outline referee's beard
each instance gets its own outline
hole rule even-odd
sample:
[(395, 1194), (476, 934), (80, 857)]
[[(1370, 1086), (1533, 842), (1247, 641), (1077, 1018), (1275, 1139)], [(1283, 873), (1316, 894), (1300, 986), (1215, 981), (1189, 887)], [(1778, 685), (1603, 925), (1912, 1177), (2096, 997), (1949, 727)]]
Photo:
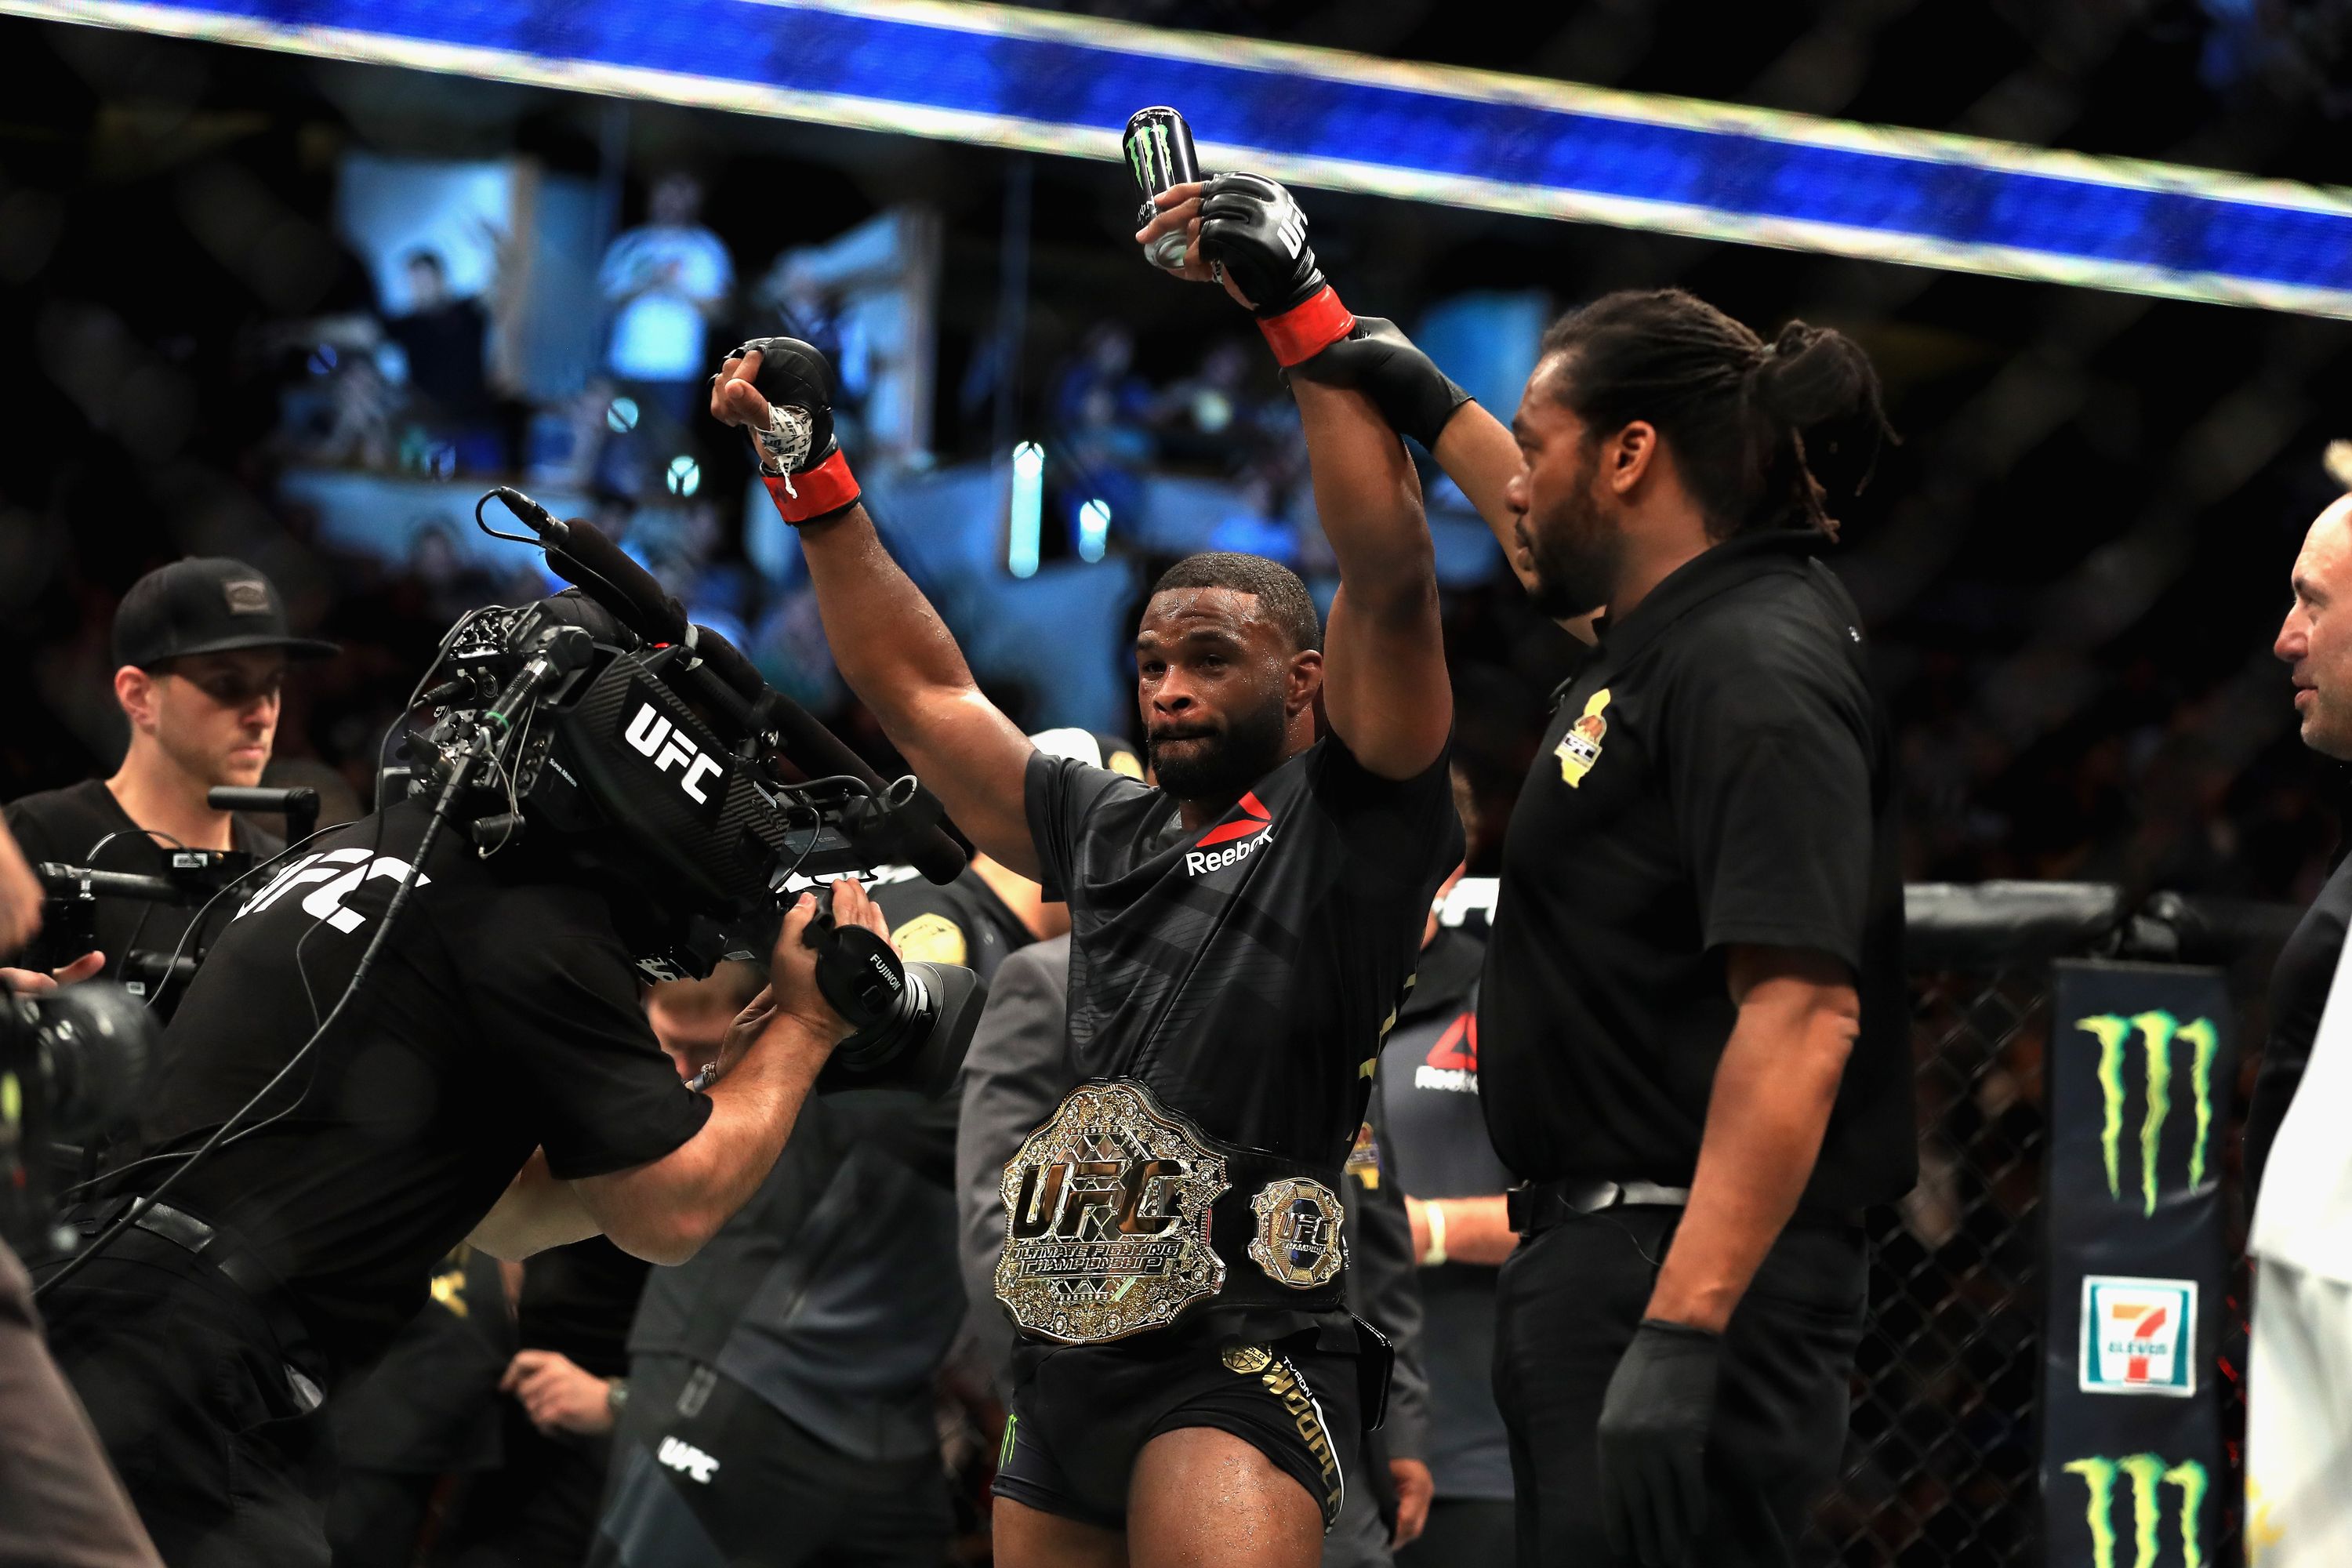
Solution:
[(1559, 501), (1540, 517), (1531, 511), (1521, 516), (1515, 524), (1527, 546), (1535, 580), (1529, 589), (1530, 601), (1538, 613), (1555, 620), (1578, 616), (1606, 605), (1622, 558), (1622, 534), (1597, 497), (1598, 446), (1588, 442), (1575, 479)]
[(1263, 702), (1219, 720), (1192, 719), (1147, 734), (1147, 749), (1158, 785), (1178, 800), (1229, 805), (1285, 761), (1288, 714), (1278, 690)]

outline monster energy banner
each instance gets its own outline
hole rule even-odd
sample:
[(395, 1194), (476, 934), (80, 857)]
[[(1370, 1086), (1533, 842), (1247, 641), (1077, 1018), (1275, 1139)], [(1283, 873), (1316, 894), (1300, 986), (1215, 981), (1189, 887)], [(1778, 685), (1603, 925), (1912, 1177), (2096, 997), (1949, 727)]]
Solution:
[(2057, 964), (2045, 1069), (2050, 1121), (2046, 1202), (2049, 1268), (2042, 1479), (2049, 1568), (2218, 1568), (2219, 1497), (2227, 1480), (2214, 1373), (2226, 1255), (2217, 1145), (2234, 1075), (2226, 994), (2218, 970), (2146, 964), (2067, 961)]

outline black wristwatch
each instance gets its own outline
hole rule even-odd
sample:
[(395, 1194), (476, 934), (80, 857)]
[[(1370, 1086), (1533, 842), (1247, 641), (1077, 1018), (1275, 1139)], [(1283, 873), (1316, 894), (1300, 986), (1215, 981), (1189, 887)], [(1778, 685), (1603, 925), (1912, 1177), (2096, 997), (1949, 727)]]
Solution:
[(629, 1397), (629, 1386), (625, 1378), (614, 1377), (607, 1380), (607, 1405), (609, 1413), (617, 1419), (624, 1413)]

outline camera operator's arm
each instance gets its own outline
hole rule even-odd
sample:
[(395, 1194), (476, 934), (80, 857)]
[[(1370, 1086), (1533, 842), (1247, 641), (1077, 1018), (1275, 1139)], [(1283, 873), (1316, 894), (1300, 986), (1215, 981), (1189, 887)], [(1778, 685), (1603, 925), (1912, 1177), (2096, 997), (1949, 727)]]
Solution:
[(467, 1238), (471, 1245), (503, 1261), (518, 1261), (551, 1247), (567, 1245), (600, 1233), (600, 1224), (570, 1183), (555, 1177), (549, 1169), (544, 1149), (535, 1150), (498, 1202)]
[[(775, 1163), (809, 1089), (848, 1027), (824, 1002), (816, 985), (814, 952), (803, 940), (817, 907), (814, 896), (804, 894), (786, 917), (771, 959), (773, 1011), (730, 1069), (708, 1091), (710, 1112), (700, 1131), (660, 1159), (612, 1173), (579, 1179), (570, 1184), (604, 1234), (625, 1250), (653, 1262), (674, 1265), (688, 1259), (756, 1190)], [(845, 879), (834, 884), (832, 910), (838, 926), (859, 924), (887, 935), (879, 914), (859, 884)]]
[[(570, 1182), (553, 1176), (543, 1148), (535, 1151), (498, 1203), (468, 1237), (469, 1242), (493, 1257), (516, 1262), (549, 1248), (571, 1244), (602, 1233), (601, 1224)], [(721, 1077), (733, 1069), (771, 1023), (776, 1011), (772, 987), (764, 987), (731, 1021), (720, 1044), (716, 1064)]]
[[(797, 523), (829, 647), (845, 682), (877, 717), (888, 737), (973, 843), (994, 858), (1034, 880), (1039, 874), (1024, 805), (1024, 773), (1033, 749), (1019, 729), (982, 695), (950, 633), (924, 595), (888, 553), (861, 503)], [(743, 357), (729, 359), (712, 391), (712, 416), (750, 431), (769, 429), (772, 405), (754, 383), (766, 361), (756, 348)], [(831, 440), (830, 372), (818, 358), (798, 391), (824, 423), (820, 447)]]

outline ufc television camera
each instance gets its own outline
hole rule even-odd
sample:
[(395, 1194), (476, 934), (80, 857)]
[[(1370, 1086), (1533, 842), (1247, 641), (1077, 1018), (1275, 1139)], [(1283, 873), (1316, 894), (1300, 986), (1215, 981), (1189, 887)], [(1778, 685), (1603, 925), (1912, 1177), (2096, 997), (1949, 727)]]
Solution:
[(157, 1026), (151, 1011), (121, 986), (93, 980), (36, 995), (14, 994), (0, 983), (0, 1241), (24, 1255), (51, 1250), (57, 1163), (51, 1149), (101, 1133), (127, 1118), (144, 1089)]
[[(589, 523), (558, 521), (528, 497), (503, 486), (483, 495), (475, 514), (485, 533), (541, 547), (551, 570), (577, 588), (524, 606), (479, 609), (453, 629), (435, 668), (434, 722), (408, 735), (414, 789), (434, 798), (486, 855), (527, 835), (550, 838), (614, 887), (622, 936), (649, 979), (701, 978), (722, 958), (765, 961), (788, 899), (808, 879), (908, 862), (934, 882), (951, 882), (969, 862), (970, 849), (947, 829), (940, 803), (911, 776), (886, 784), (814, 717), (768, 685), (723, 636), (692, 624), (659, 584)], [(810, 928), (822, 991), (856, 1032), (835, 1052), (818, 1089), (888, 1085), (940, 1095), (950, 1088), (985, 995), (970, 969), (901, 959), (868, 931), (835, 929), (827, 915)], [(481, 518), (495, 495), (533, 534), (500, 533)]]

